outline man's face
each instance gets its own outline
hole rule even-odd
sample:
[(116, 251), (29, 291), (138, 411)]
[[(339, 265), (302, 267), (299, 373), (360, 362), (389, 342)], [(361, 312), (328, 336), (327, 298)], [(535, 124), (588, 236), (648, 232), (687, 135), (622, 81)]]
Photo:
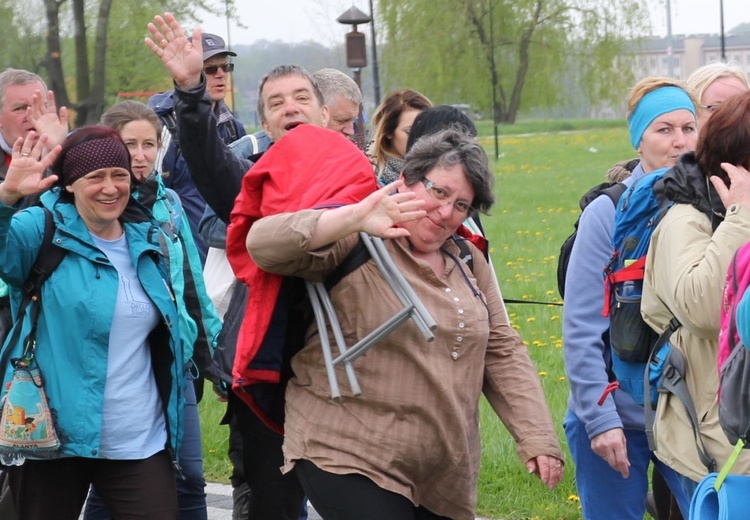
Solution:
[(336, 96), (332, 101), (328, 103), (329, 115), (329, 120), (327, 128), (338, 132), (350, 137), (355, 135), (354, 123), (359, 114), (359, 106), (351, 101), (341, 96)]
[(290, 130), (300, 124), (306, 123), (326, 128), (328, 121), (328, 108), (320, 105), (310, 81), (306, 78), (295, 74), (280, 77), (267, 81), (263, 86), (261, 93), (264, 105), (263, 129), (274, 141), (278, 140)]
[(40, 82), (33, 82), (26, 84), (10, 85), (6, 86), (3, 95), (3, 105), (0, 109), (0, 131), (7, 144), (12, 147), (15, 142), (18, 138), (26, 135), (34, 127), (28, 120), (26, 116), (26, 110), (31, 104), (34, 93), (38, 90), (43, 93), (45, 93), (44, 85)]
[(212, 57), (204, 61), (204, 70), (206, 74), (207, 83), (206, 90), (212, 102), (216, 102), (224, 100), (229, 86), (228, 70), (230, 66), (229, 54), (220, 54)]

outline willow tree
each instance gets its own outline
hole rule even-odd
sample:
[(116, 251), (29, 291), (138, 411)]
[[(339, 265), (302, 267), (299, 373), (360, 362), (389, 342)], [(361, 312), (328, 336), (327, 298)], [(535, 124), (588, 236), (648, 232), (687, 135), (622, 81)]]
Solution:
[(149, 35), (145, 25), (157, 14), (167, 11), (173, 12), (182, 22), (191, 27), (197, 22), (201, 11), (223, 14), (227, 8), (233, 15), (235, 0), (142, 0), (138, 2), (126, 0), (0, 0), (0, 31), (6, 36), (4, 45), (0, 51), (0, 70), (5, 67), (24, 68), (40, 74), (55, 93), (58, 104), (74, 109), (76, 125), (89, 124), (98, 121), (104, 109), (114, 101), (118, 92), (146, 91), (168, 88), (171, 84), (163, 67), (143, 43), (144, 36)]
[(469, 102), (480, 111), (492, 108), (493, 89), (496, 100), (495, 108), (499, 122), (514, 123), (519, 109), (530, 110), (537, 107), (550, 107), (564, 103), (572, 91), (582, 93), (591, 103), (621, 97), (631, 79), (628, 69), (617, 63), (624, 44), (644, 35), (649, 27), (646, 0), (623, 2), (619, 0), (379, 0), (378, 15), (384, 44), (382, 54), (385, 83), (391, 87), (406, 86), (422, 91), (436, 103)]

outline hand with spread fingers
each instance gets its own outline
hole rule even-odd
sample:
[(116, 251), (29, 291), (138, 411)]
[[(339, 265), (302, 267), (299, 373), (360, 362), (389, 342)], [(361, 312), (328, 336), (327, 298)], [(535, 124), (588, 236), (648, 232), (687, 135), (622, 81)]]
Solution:
[(564, 473), (564, 461), (551, 456), (541, 455), (527, 461), (526, 466), (529, 472), (537, 475), (542, 481), (548, 489), (552, 489), (556, 488), (557, 484), (562, 481)]
[(27, 119), (33, 124), (35, 129), (38, 134), (47, 136), (47, 148), (53, 148), (62, 143), (65, 139), (69, 131), (69, 126), (66, 106), (61, 107), (58, 112), (53, 91), (47, 91), (46, 96), (41, 91), (36, 90), (32, 98), (32, 103), (27, 109)]
[(149, 23), (148, 28), (153, 38), (145, 38), (145, 42), (156, 56), (160, 58), (173, 77), (177, 85), (182, 89), (190, 89), (200, 84), (203, 67), (203, 53), (201, 33), (200, 28), (193, 29), (192, 42), (188, 39), (179, 23), (171, 13), (165, 13), (163, 17), (156, 15), (153, 23)]
[(55, 146), (50, 152), (45, 154), (44, 150), (47, 145), (47, 136), (39, 137), (34, 131), (30, 131), (25, 138), (19, 137), (12, 147), (12, 162), (8, 169), (4, 182), (0, 183), (0, 200), (3, 204), (11, 206), (17, 203), (22, 197), (41, 193), (51, 188), (58, 178), (55, 174), (45, 177), (45, 172), (52, 164), (60, 152), (60, 146)]

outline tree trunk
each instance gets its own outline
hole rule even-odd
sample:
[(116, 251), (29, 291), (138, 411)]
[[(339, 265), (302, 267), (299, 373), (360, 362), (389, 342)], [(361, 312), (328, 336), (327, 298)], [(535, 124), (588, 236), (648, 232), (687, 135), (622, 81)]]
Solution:
[(61, 5), (67, 0), (44, 0), (46, 14), (48, 26), (47, 37), (47, 55), (44, 61), (44, 65), (47, 69), (49, 80), (48, 88), (55, 92), (56, 102), (58, 106), (69, 106), (69, 99), (65, 83), (61, 57), (59, 13)]
[(537, 0), (535, 7), (534, 16), (525, 30), (519, 43), (519, 63), (516, 75), (516, 79), (509, 103), (508, 104), (507, 111), (504, 115), (503, 122), (511, 124), (515, 123), (515, 121), (520, 104), (520, 100), (529, 66), (529, 49), (534, 33), (540, 22), (541, 11), (543, 0)]
[(89, 79), (88, 52), (86, 36), (85, 5), (84, 0), (73, 0), (74, 35), (75, 49), (76, 81), (76, 93), (77, 101), (76, 108), (77, 112), (76, 121), (78, 127), (87, 124), (88, 120), (90, 88)]
[(92, 89), (90, 95), (90, 116), (93, 122), (98, 122), (106, 107), (105, 93), (106, 81), (106, 57), (108, 26), (112, 0), (101, 0), (97, 20), (95, 40), (95, 51)]

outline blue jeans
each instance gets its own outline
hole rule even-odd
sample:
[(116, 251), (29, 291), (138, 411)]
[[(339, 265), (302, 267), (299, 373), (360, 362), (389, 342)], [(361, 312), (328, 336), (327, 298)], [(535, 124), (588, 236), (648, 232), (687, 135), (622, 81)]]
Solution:
[(626, 480), (604, 460), (592, 450), (591, 443), (583, 422), (568, 409), (564, 424), (564, 429), (575, 468), (576, 484), (584, 518), (595, 520), (606, 518), (616, 518), (620, 520), (642, 520), (644, 516), (646, 497), (649, 489), (648, 474), (649, 463), (653, 463), (660, 471), (677, 501), (684, 518), (688, 518), (689, 500), (682, 487), (677, 473), (656, 458), (649, 449), (645, 432), (636, 430), (624, 430), (628, 457), (630, 463), (629, 476)]
[[(207, 520), (207, 512), (205, 488), (205, 480), (203, 476), (201, 433), (197, 402), (192, 378), (188, 376), (185, 381), (184, 389), (186, 402), (184, 417), (184, 430), (183, 441), (178, 454), (184, 478), (176, 474), (177, 494), (180, 520)], [(89, 495), (84, 513), (84, 520), (109, 520), (111, 516), (103, 502), (92, 486)]]
[(681, 474), (678, 474), (678, 478), (684, 492), (687, 496), (689, 502), (692, 501), (692, 498), (696, 491), (699, 484), (691, 479)]

